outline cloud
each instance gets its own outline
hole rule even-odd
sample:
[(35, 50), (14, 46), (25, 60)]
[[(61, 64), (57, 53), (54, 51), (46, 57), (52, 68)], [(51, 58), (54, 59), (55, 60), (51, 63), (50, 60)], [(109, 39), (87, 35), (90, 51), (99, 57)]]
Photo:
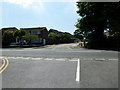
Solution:
[(45, 8), (43, 6), (42, 0), (2, 0), (2, 2), (8, 2), (6, 3), (16, 4), (22, 6), (24, 8), (30, 8), (28, 7), (37, 8), (43, 8), (41, 9)]

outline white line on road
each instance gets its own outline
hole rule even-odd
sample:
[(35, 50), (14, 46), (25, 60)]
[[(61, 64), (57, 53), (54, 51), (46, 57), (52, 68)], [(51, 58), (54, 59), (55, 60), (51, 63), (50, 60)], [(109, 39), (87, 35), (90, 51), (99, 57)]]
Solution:
[(56, 59), (54, 60), (61, 61), (65, 61), (65, 59)]
[(46, 58), (43, 60), (53, 60), (53, 58)]
[(95, 60), (100, 60), (101, 61), (106, 59), (104, 58), (95, 58)]
[(79, 84), (80, 78), (80, 60), (79, 58), (77, 62), (77, 66), (76, 77), (76, 82), (78, 82)]
[(6, 57), (9, 59), (16, 59), (16, 57)]
[(117, 59), (108, 59), (111, 60), (119, 60)]
[(74, 61), (72, 62), (77, 61), (79, 60), (72, 60), (74, 59), (68, 61)]
[(35, 60), (40, 60), (44, 58), (42, 58), (29, 58)]

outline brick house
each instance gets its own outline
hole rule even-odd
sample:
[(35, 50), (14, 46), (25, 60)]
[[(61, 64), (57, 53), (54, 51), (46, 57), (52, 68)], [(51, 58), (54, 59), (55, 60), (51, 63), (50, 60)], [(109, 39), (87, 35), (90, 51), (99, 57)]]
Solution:
[(2, 30), (2, 34), (3, 36), (3, 32), (8, 31), (6, 30), (12, 31), (19, 30), (15, 27), (9, 27), (5, 28), (1, 28), (0, 30)]
[(38, 38), (31, 41), (33, 44), (41, 44), (46, 45), (47, 43), (48, 31), (46, 27), (38, 27), (34, 28), (20, 28), (20, 30), (25, 30), (26, 32), (26, 33), (30, 34), (37, 35)]

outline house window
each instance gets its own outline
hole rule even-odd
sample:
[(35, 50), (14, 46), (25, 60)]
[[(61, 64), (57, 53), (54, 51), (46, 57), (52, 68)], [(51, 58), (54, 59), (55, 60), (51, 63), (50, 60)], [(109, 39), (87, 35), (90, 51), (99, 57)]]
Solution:
[(41, 31), (32, 31), (31, 34), (41, 34)]
[(42, 38), (39, 38), (39, 42), (42, 43)]
[(27, 33), (31, 33), (31, 31), (27, 31)]
[(42, 38), (38, 38), (33, 40), (32, 39), (32, 43), (42, 43)]

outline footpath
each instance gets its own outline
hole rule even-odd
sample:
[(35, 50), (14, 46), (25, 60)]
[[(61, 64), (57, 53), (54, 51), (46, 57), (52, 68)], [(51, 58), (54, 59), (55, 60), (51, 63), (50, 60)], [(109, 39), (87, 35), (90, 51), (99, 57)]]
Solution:
[(0, 55), (0, 68), (2, 65), (2, 57)]

